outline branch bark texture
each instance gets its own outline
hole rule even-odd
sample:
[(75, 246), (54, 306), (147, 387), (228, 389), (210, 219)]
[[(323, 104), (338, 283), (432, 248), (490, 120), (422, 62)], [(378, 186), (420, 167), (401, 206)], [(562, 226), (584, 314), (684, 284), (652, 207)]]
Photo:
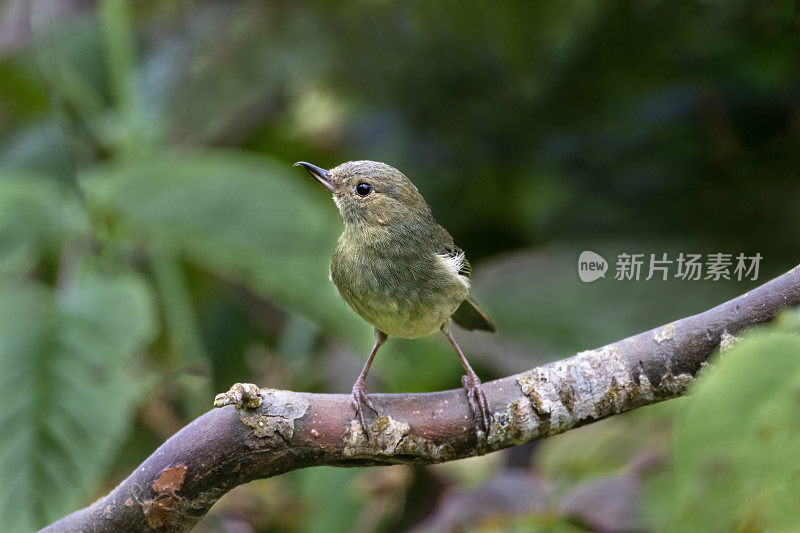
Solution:
[(748, 327), (771, 320), (781, 309), (800, 305), (800, 266), (745, 294), (709, 310), (593, 350), (484, 384), (494, 420), (489, 434), (476, 433), (463, 389), (423, 394), (370, 394), (381, 416), (370, 420), (369, 437), (354, 420), (349, 395), (312, 394), (237, 385), (217, 401), (234, 404), (209, 411), (172, 436), (109, 495), (49, 526), (43, 531), (188, 531), (223, 494), (240, 484), (305, 467), (321, 465), (356, 466), (442, 462), (478, 455), (553, 435), (600, 419), (684, 394), (710, 355), (724, 339)]

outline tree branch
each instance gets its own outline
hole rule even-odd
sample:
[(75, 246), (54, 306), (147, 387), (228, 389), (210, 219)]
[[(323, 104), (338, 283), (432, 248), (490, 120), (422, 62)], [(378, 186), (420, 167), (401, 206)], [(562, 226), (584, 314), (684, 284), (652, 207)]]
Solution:
[(219, 404), (234, 403), (205, 413), (174, 435), (107, 496), (47, 527), (44, 531), (185, 531), (190, 529), (223, 494), (240, 484), (305, 467), (321, 465), (354, 466), (442, 462), (483, 454), (562, 432), (613, 415), (681, 395), (723, 339), (752, 325), (771, 320), (780, 309), (800, 305), (800, 266), (754, 290), (707, 311), (599, 348), (498, 380), (484, 384), (494, 419), (489, 436), (475, 432), (463, 389), (423, 394), (374, 394), (370, 396), (382, 416), (371, 419), (368, 440), (353, 416), (349, 395), (314, 394), (265, 389), (239, 384), (217, 399)]

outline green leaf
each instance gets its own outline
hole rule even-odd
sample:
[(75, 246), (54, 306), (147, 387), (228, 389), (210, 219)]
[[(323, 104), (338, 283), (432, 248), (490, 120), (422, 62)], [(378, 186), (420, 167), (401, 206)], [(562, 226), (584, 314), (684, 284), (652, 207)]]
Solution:
[(74, 173), (74, 164), (63, 132), (56, 120), (42, 120), (24, 126), (10, 132), (0, 147), (0, 180), (20, 172), (34, 172), (40, 175), (58, 179), (66, 183), (72, 180)]
[(791, 531), (800, 523), (800, 508), (797, 504), (797, 495), (800, 491), (800, 419), (797, 415), (800, 395), (800, 338), (791, 334), (763, 331), (754, 334), (722, 356), (701, 381), (687, 400), (684, 413), (676, 422), (672, 468), (651, 485), (651, 509), (661, 531)]
[(0, 417), (0, 474), (0, 516), (4, 517), (4, 530), (25, 531), (40, 527), (75, 509), (93, 492), (115, 455), (117, 447), (128, 431), (137, 402), (147, 390), (150, 381), (144, 373), (131, 368), (131, 358), (154, 334), (153, 307), (147, 287), (137, 278), (129, 276), (104, 277), (90, 275), (58, 294), (39, 285), (5, 286), (0, 294), (0, 401), (5, 406)]
[(0, 173), (0, 278), (27, 271), (37, 263), (43, 255), (59, 247), (65, 237), (86, 229), (87, 220), (76, 200), (54, 181), (31, 174), (13, 173)]
[(289, 163), (235, 153), (198, 152), (184, 155), (154, 155), (144, 159), (127, 160), (83, 176), (81, 182), (92, 207), (111, 214), (121, 222), (125, 230), (149, 243), (175, 250), (203, 268), (245, 284), (255, 291), (339, 333), (358, 332), (359, 339), (369, 339), (370, 332), (340, 300), (328, 278), (331, 253), (341, 229), (335, 207), (326, 201), (327, 192), (318, 187), (300, 169), (292, 169)]
[[(356, 469), (347, 469), (323, 466), (316, 468), (299, 470), (293, 474), (303, 501), (307, 503), (302, 530), (310, 533), (322, 531), (340, 532), (353, 531), (361, 505), (354, 488), (355, 482), (358, 476), (364, 474)], [(330, 490), (335, 487), (339, 489)]]

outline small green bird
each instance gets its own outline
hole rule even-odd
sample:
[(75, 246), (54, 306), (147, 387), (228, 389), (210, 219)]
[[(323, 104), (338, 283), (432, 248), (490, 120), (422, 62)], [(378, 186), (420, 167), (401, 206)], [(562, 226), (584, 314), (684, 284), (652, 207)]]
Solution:
[(466, 372), (462, 379), (476, 426), (480, 417), (484, 431), (489, 432), (490, 410), (480, 381), (454, 339), (450, 329), (451, 319), (466, 329), (495, 330), (492, 321), (469, 295), (470, 264), (449, 233), (435, 221), (427, 204), (417, 189), (403, 173), (384, 163), (371, 161), (351, 161), (327, 170), (306, 162), (297, 162), (293, 166), (302, 166), (320, 183), (330, 190), (344, 222), (344, 230), (334, 250), (330, 270), (330, 278), (343, 298), (361, 317), (374, 326), (375, 342), (368, 359), (352, 390), (352, 402), (357, 416), (366, 433), (367, 427), (364, 415), (365, 405), (378, 414), (366, 392), (365, 379), (377, 351), (390, 335), (405, 338), (418, 338), (442, 331), (457, 353)]

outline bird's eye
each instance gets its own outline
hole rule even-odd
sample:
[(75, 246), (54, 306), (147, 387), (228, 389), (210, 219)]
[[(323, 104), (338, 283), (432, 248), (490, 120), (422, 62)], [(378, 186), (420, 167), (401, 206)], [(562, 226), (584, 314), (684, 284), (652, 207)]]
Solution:
[(370, 184), (362, 182), (355, 186), (355, 191), (359, 196), (364, 197), (368, 195), (372, 192), (373, 188)]

